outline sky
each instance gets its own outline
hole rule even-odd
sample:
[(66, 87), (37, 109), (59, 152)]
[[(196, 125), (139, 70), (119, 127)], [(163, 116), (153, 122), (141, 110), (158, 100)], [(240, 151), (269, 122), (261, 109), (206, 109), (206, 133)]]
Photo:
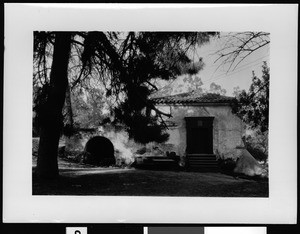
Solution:
[(238, 86), (242, 89), (248, 90), (252, 80), (252, 71), (254, 71), (257, 76), (261, 77), (262, 72), (262, 67), (263, 61), (266, 61), (269, 66), (270, 55), (269, 44), (259, 49), (250, 55), (238, 65), (238, 66), (235, 70), (228, 72), (228, 67), (221, 67), (217, 70), (216, 70), (220, 63), (218, 60), (216, 63), (214, 63), (218, 56), (213, 54), (223, 45), (224, 39), (215, 39), (210, 43), (203, 46), (197, 52), (199, 56), (203, 57), (203, 61), (205, 65), (204, 69), (199, 72), (199, 76), (200, 76), (203, 83), (203, 87), (209, 89), (209, 85), (213, 82), (217, 84), (221, 85), (221, 87), (227, 90), (226, 95), (232, 96), (233, 88)]
[[(201, 87), (204, 89), (209, 90), (209, 85), (213, 82), (219, 85), (226, 90), (226, 96), (232, 96), (233, 94), (234, 88), (238, 86), (242, 89), (248, 90), (252, 80), (252, 71), (254, 71), (257, 76), (261, 78), (261, 74), (263, 61), (267, 61), (267, 64), (269, 64), (270, 56), (270, 50), (269, 45), (263, 47), (259, 49), (250, 55), (244, 60), (233, 70), (228, 71), (228, 66), (221, 66), (221, 61), (214, 62), (218, 59), (217, 51), (224, 47), (224, 43), (226, 42), (226, 38), (223, 37), (227, 35), (227, 32), (220, 32), (220, 38), (216, 37), (212, 38), (210, 42), (201, 46), (193, 53), (191, 52), (190, 56), (193, 56), (195, 61), (201, 57), (205, 65), (203, 69), (196, 75), (200, 77), (203, 84)], [(181, 84), (185, 86), (183, 80), (184, 76), (179, 76), (175, 82), (171, 80), (168, 82), (163, 82), (161, 88), (170, 83), (175, 86)], [(187, 87), (183, 88), (183, 92), (187, 92)], [(51, 60), (48, 61), (51, 63)]]
[[(190, 55), (196, 62), (201, 56), (204, 63), (204, 68), (196, 75), (200, 77), (203, 84), (201, 87), (204, 90), (209, 90), (211, 82), (213, 82), (221, 86), (221, 88), (226, 90), (226, 96), (234, 96), (233, 92), (235, 87), (239, 87), (242, 91), (244, 88), (247, 92), (252, 82), (252, 70), (259, 79), (262, 74), (262, 67), (263, 61), (266, 61), (269, 66), (270, 54), (270, 48), (269, 44), (260, 48), (251, 54), (247, 57), (234, 69), (229, 69), (229, 65), (222, 65), (222, 60), (216, 61), (219, 57), (216, 53), (219, 49), (224, 48), (224, 44), (227, 39), (222, 37), (227, 34), (221, 31), (221, 38), (214, 38), (208, 43), (200, 47), (194, 52)], [(187, 86), (189, 85), (183, 82), (185, 75), (179, 77), (174, 81), (169, 81), (165, 87), (168, 87), (171, 83), (171, 86), (176, 87), (183, 86), (186, 88), (181, 88), (182, 92), (187, 92)], [(178, 94), (174, 90), (171, 94)]]

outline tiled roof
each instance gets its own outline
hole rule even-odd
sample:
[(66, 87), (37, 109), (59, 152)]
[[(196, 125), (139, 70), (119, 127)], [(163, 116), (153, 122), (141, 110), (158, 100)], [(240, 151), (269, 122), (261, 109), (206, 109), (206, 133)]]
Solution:
[(231, 103), (233, 102), (235, 98), (233, 97), (224, 96), (219, 94), (211, 93), (201, 93), (196, 91), (192, 91), (192, 92), (178, 94), (176, 95), (161, 97), (157, 97), (150, 99), (152, 100), (157, 104), (213, 104), (226, 104)]

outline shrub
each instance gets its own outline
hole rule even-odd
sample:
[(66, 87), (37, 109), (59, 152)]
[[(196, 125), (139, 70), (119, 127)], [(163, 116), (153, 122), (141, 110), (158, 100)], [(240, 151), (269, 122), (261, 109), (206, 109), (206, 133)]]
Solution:
[(32, 138), (32, 154), (35, 156), (37, 156), (38, 152), (39, 142), (39, 138)]
[(264, 161), (265, 163), (266, 159), (267, 161), (268, 155), (263, 152), (262, 150), (254, 145), (250, 144), (252, 143), (247, 143), (246, 146), (246, 148), (249, 152), (255, 159), (259, 161)]
[(233, 159), (231, 158), (221, 159), (222, 158), (218, 159), (218, 164), (222, 172), (228, 174), (233, 174), (233, 171), (236, 165), (236, 161)]
[(266, 162), (268, 158), (268, 134), (267, 132), (263, 133), (261, 131), (257, 130), (253, 131), (251, 131), (247, 136), (243, 137), (243, 140), (246, 148), (253, 157), (257, 160)]

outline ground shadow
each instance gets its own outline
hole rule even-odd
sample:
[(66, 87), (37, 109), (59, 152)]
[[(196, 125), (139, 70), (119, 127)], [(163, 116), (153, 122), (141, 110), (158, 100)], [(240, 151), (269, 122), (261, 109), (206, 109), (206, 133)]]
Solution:
[(185, 196), (208, 197), (268, 197), (268, 181), (254, 181), (241, 178), (237, 178), (219, 173), (207, 173), (176, 171), (168, 171), (133, 169), (108, 168), (61, 168), (59, 178), (54, 180), (42, 180), (36, 177), (35, 169), (33, 172), (33, 195), (92, 195), (131, 196)]

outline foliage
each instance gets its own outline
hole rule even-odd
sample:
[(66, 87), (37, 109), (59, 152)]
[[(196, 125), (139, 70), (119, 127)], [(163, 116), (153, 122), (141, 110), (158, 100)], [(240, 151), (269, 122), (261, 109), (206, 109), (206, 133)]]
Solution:
[(33, 98), (34, 102), (33, 107), (33, 133), (33, 137), (37, 137), (39, 134), (40, 125), (40, 121), (39, 121), (41, 117), (40, 116), (42, 109), (42, 108), (46, 103), (46, 99), (48, 90), (48, 86), (46, 83), (43, 87), (35, 86), (33, 88)]
[[(34, 32), (34, 69), (33, 80), (34, 90), (41, 90), (43, 95), (34, 95), (34, 107), (38, 117), (38, 121), (41, 125), (40, 130), (40, 139), (37, 166), (37, 173), (40, 178), (54, 178), (58, 176), (57, 156), (59, 139), (64, 122), (71, 126), (75, 123), (69, 115), (73, 115), (71, 98), (71, 94), (84, 85), (88, 92), (97, 80), (102, 83), (105, 93), (103, 100), (108, 99), (115, 123), (121, 123), (125, 125), (131, 137), (141, 142), (145, 142), (158, 139), (160, 141), (165, 139), (165, 134), (159, 119), (163, 122), (161, 116), (165, 114), (160, 112), (148, 98), (149, 94), (158, 88), (150, 82), (152, 78), (172, 79), (179, 75), (186, 73), (195, 74), (198, 68), (192, 65), (192, 60), (189, 56), (189, 52), (198, 46), (208, 42), (211, 37), (218, 33), (212, 32), (196, 33), (182, 32)], [(157, 112), (159, 117), (149, 118), (149, 109)], [(63, 120), (63, 107), (68, 108), (66, 112), (69, 116), (67, 121)], [(67, 95), (68, 89), (70, 89), (70, 95)]]
[[(149, 78), (159, 78), (164, 80), (173, 79), (182, 74), (196, 74), (202, 66), (193, 65), (192, 60), (186, 55), (189, 48), (195, 46), (198, 42), (203, 43), (210, 37), (204, 33), (200, 35), (196, 33), (142, 33), (134, 36), (137, 42), (132, 44), (134, 51), (126, 61), (128, 64), (125, 72), (131, 77), (125, 85), (123, 90), (125, 94), (123, 101), (120, 105), (115, 108), (115, 116), (117, 120), (126, 125), (130, 137), (141, 143), (145, 143), (153, 141), (162, 142), (168, 139), (168, 137), (164, 130), (163, 120), (162, 116), (167, 114), (158, 111), (154, 104), (147, 97), (158, 88), (153, 84), (149, 82)], [(156, 111), (157, 115), (153, 116), (149, 114), (151, 109)]]
[[(200, 76), (197, 74), (185, 74), (185, 75), (177, 77), (176, 79), (167, 80), (157, 79), (154, 80), (156, 87), (157, 85), (158, 91), (153, 94), (154, 96), (159, 97), (173, 95), (180, 94), (178, 93), (190, 92), (194, 90), (202, 91), (202, 87), (203, 83)], [(204, 67), (204, 63), (201, 58), (199, 58), (201, 59), (197, 62), (193, 64), (193, 66), (197, 67), (198, 74)]]
[(213, 83), (210, 84), (210, 88), (208, 92), (211, 93), (219, 94), (221, 95), (225, 95), (226, 93), (226, 89), (224, 89), (220, 86), (222, 85), (219, 85), (213, 82)]
[(269, 111), (269, 69), (265, 61), (262, 66), (262, 78), (259, 78), (253, 73), (252, 83), (247, 93), (245, 90), (238, 92), (236, 98), (237, 100), (233, 107), (233, 112), (236, 114), (246, 123), (252, 128), (258, 128), (262, 132), (268, 131)]
[(197, 75), (191, 76), (193, 75), (190, 75), (186, 76), (183, 80), (186, 85), (186, 92), (190, 92), (194, 90), (199, 90), (203, 89), (200, 87), (204, 84), (203, 83), (200, 77)]
[(244, 146), (246, 146), (246, 148), (249, 152), (256, 160), (261, 161), (266, 161), (268, 157), (268, 155), (264, 153), (261, 149), (257, 148), (255, 144), (248, 143)]
[[(72, 44), (68, 75), (69, 85), (71, 89), (72, 104), (65, 107), (74, 109), (65, 113), (74, 113), (74, 123), (78, 122), (85, 127), (97, 126), (107, 116), (113, 117), (114, 123), (121, 123), (125, 125), (131, 137), (140, 142), (163, 141), (167, 139), (161, 117), (165, 113), (159, 112), (147, 97), (157, 89), (153, 78), (165, 80), (173, 79), (182, 74), (196, 74), (202, 67), (201, 61), (195, 63), (190, 57), (190, 52), (198, 46), (208, 42), (211, 37), (219, 34), (214, 32), (87, 32), (70, 32), (72, 36)], [(39, 117), (39, 111), (47, 99), (47, 85), (49, 85), (49, 75), (52, 58), (53, 44), (55, 40), (55, 32), (34, 32), (34, 86), (43, 91), (40, 95), (35, 95), (34, 102), (35, 110)], [(151, 117), (145, 109), (151, 109), (157, 112), (156, 117)], [(72, 132), (67, 125), (65, 120), (65, 126), (68, 131)], [(102, 113), (103, 107), (107, 112)]]
[(236, 161), (231, 158), (219, 158), (218, 161), (218, 165), (222, 172), (226, 174), (231, 174), (229, 175), (233, 174), (234, 170), (234, 169), (236, 166)]
[(216, 53), (218, 57), (215, 62), (222, 61), (218, 67), (224, 66), (228, 65), (228, 71), (232, 71), (239, 66), (241, 62), (253, 53), (259, 50), (264, 47), (268, 46), (270, 42), (270, 33), (266, 32), (257, 32), (248, 31), (244, 32), (232, 33), (227, 33), (224, 35), (219, 36), (224, 42), (221, 49), (219, 49)]
[(233, 88), (233, 96), (237, 97), (242, 91), (239, 86), (237, 86)]
[[(174, 80), (163, 82), (159, 81), (160, 83), (160, 87), (159, 91), (155, 93), (152, 97), (160, 97), (174, 95), (189, 92), (196, 91), (199, 93), (211, 93), (223, 95), (226, 95), (226, 89), (224, 89), (219, 85), (215, 83), (214, 82), (210, 84), (210, 88), (208, 90), (202, 87), (203, 83), (200, 76), (197, 74), (195, 75), (185, 75)], [(204, 65), (204, 63), (201, 67), (201, 71)]]
[(244, 143), (246, 148), (249, 152), (256, 160), (261, 161), (266, 161), (268, 158), (268, 131), (266, 131), (263, 133), (259, 130), (257, 129), (248, 134), (244, 137), (243, 138)]
[(98, 127), (101, 123), (107, 116), (107, 115), (103, 113), (104, 109), (105, 101), (103, 98), (104, 92), (99, 89), (91, 87), (87, 90), (82, 88), (73, 91), (73, 98), (72, 107), (74, 111), (74, 121), (82, 128), (93, 128)]

